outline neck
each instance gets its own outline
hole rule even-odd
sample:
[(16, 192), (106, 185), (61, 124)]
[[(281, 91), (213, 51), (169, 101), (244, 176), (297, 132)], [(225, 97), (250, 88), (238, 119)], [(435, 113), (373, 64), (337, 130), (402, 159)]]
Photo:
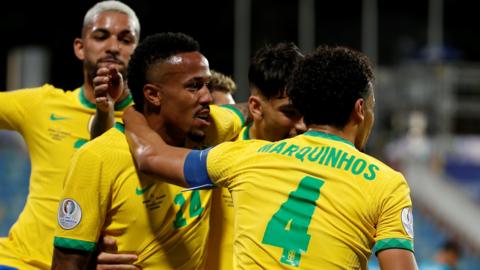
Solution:
[(180, 136), (176, 133), (174, 128), (169, 128), (168, 126), (160, 115), (156, 113), (149, 113), (151, 114), (144, 113), (144, 114), (149, 125), (154, 131), (162, 137), (166, 144), (174, 146), (185, 146), (186, 136)]
[(256, 124), (257, 123), (253, 122), (248, 132), (248, 135), (250, 139), (263, 139), (261, 135), (260, 137), (260, 134), (258, 134), (259, 129)]
[(308, 125), (308, 130), (316, 131), (337, 136), (349, 141), (353, 144), (355, 144), (355, 137), (353, 133), (348, 131), (350, 130), (346, 126), (342, 129), (328, 125)]

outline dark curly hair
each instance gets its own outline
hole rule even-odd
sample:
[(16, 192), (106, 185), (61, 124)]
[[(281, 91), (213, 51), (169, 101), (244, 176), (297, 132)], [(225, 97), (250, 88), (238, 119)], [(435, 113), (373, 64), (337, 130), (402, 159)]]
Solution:
[(338, 128), (342, 128), (347, 124), (355, 103), (358, 98), (367, 98), (369, 94), (370, 83), (373, 83), (373, 71), (370, 63), (367, 57), (361, 53), (345, 47), (336, 47), (322, 46), (317, 48), (314, 52), (305, 57), (294, 72), (292, 79), (288, 87), (288, 94), (291, 99), (293, 104), (304, 117), (304, 121), (307, 126), (312, 124), (325, 125), (330, 125)]
[(144, 97), (143, 88), (147, 81), (146, 75), (148, 70), (154, 65), (174, 55), (181, 53), (200, 51), (199, 43), (191, 37), (182, 33), (174, 33), (168, 32), (166, 33), (159, 33), (148, 36), (138, 45), (131, 57), (127, 71), (127, 77), (128, 85), (134, 101), (136, 110), (142, 112), (144, 105)]
[(256, 86), (262, 95), (268, 99), (283, 95), (287, 83), (291, 76), (294, 69), (298, 63), (303, 57), (297, 46), (293, 43), (282, 43), (284, 42), (273, 45), (266, 45), (262, 48), (258, 50), (252, 59), (250, 64), (248, 76), (250, 86)]

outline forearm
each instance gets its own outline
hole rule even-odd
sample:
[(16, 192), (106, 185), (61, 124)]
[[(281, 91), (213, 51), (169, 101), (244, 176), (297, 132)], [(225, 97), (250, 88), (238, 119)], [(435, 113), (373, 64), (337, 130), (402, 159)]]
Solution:
[(143, 173), (150, 174), (163, 179), (173, 184), (183, 186), (187, 186), (183, 173), (183, 167), (186, 156), (191, 150), (172, 146), (165, 143), (161, 136), (151, 129), (144, 116), (130, 108), (124, 112), (125, 133), (138, 169)]
[(113, 127), (115, 120), (114, 116), (113, 107), (110, 111), (105, 111), (97, 109), (93, 119), (92, 122), (91, 130), (90, 131), (91, 139), (93, 139), (99, 136), (105, 132), (106, 131)]
[(93, 263), (92, 260), (92, 253), (83, 251), (73, 250), (74, 249), (55, 248), (53, 257), (52, 266), (51, 270), (80, 270), (89, 268), (89, 264)]

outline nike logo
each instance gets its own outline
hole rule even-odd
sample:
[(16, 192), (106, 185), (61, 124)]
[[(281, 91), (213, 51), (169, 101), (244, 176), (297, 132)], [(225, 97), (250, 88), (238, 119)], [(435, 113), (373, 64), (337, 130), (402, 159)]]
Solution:
[(61, 120), (65, 120), (69, 119), (68, 117), (64, 117), (56, 116), (53, 112), (50, 116), (50, 120), (55, 121)]
[(138, 187), (137, 187), (135, 191), (136, 195), (142, 195), (152, 187), (156, 184), (154, 183), (151, 184), (146, 187), (142, 189)]

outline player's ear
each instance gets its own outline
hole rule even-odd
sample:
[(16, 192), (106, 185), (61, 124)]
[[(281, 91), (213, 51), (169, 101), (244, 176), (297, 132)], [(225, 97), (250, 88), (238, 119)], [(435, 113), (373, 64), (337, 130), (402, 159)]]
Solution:
[(262, 119), (263, 117), (263, 105), (260, 97), (255, 95), (251, 95), (248, 100), (248, 103), (249, 111), (253, 119), (257, 121)]
[(144, 85), (143, 91), (146, 103), (154, 106), (155, 107), (160, 107), (161, 103), (161, 92), (159, 88), (155, 85), (147, 83), (147, 84)]
[(78, 59), (82, 61), (85, 59), (84, 48), (83, 40), (80, 38), (75, 38), (73, 45), (74, 51), (75, 54)]
[(366, 110), (367, 110), (366, 106), (366, 102), (365, 99), (361, 98), (359, 98), (355, 103), (354, 108), (352, 112), (352, 119), (357, 123), (359, 123), (363, 121), (365, 117)]

